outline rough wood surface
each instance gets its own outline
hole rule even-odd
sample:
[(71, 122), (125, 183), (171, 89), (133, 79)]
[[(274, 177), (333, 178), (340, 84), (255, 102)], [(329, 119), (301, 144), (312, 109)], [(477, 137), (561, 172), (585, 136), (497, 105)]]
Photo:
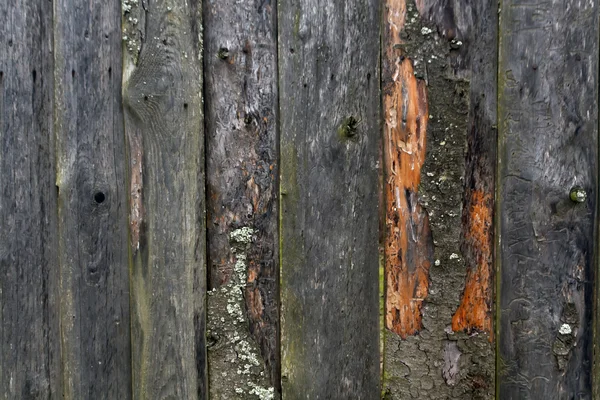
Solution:
[[(595, 235), (598, 157), (598, 3), (563, 0), (557, 2), (508, 0), (503, 2), (500, 14), (499, 102), (498, 106), (500, 148), (499, 193), (500, 275), (499, 336), (499, 396), (504, 399), (591, 398), (593, 281), (596, 275), (595, 250), (597, 243)], [(569, 193), (573, 186), (580, 186), (587, 191), (587, 199), (581, 203), (572, 202)]]
[(12, 2), (0, 2), (0, 252), (0, 399), (58, 398), (61, 394), (58, 308), (56, 302), (58, 280), (55, 169), (55, 154), (52, 118), (53, 107), (52, 2), (22, 0), (16, 8)]
[(208, 314), (208, 344), (210, 397), (214, 399), (256, 398), (255, 393), (274, 391), (269, 386), (279, 387), (278, 310), (278, 288), (277, 181), (276, 114), (277, 110), (276, 5), (273, 1), (241, 2), (230, 0), (204, 1), (204, 49), (207, 175), (207, 217), (209, 281)]
[(125, 123), (129, 149), (129, 186), (131, 264), (133, 397), (137, 399), (206, 399), (205, 302), (206, 289), (204, 187), (204, 155), (201, 47), (201, 2), (177, 0), (166, 3), (125, 1), (124, 14), (124, 33), (127, 49), (124, 78)]
[[(388, 0), (386, 9), (383, 46), (383, 88), (385, 121), (384, 140), (406, 136), (405, 130), (411, 134), (397, 146), (387, 146), (401, 155), (396, 163), (385, 162), (386, 185), (413, 187), (409, 192), (398, 190), (400, 197), (404, 193), (408, 201), (394, 201), (396, 196), (389, 196), (386, 232), (386, 278), (387, 316), (393, 304), (416, 304), (406, 318), (388, 320), (385, 342), (383, 385), (385, 398), (400, 399), (492, 398), (494, 394), (494, 348), (491, 342), (493, 290), (491, 254), (493, 249), (492, 225), (495, 131), (491, 128), (495, 117), (495, 42), (497, 9), (492, 1), (418, 1)], [(430, 236), (422, 235), (424, 223), (397, 224), (403, 215), (413, 215), (419, 208), (428, 219)], [(412, 264), (421, 284), (402, 294), (395, 289), (410, 284), (409, 268)], [(400, 260), (390, 249), (405, 247)], [(428, 93), (421, 112), (414, 112), (424, 97), (421, 93)], [(420, 169), (406, 161), (421, 157)], [(426, 123), (426, 134), (414, 129), (416, 121), (421, 128)], [(407, 265), (405, 269), (393, 270), (403, 262)], [(420, 255), (420, 266), (414, 263), (415, 255)], [(486, 334), (469, 336), (461, 331)], [(413, 76), (401, 72), (410, 69)], [(387, 194), (394, 194), (391, 186)]]
[(295, 0), (279, 4), (279, 38), (281, 165), (281, 198), (282, 386), (284, 399), (308, 398), (315, 399), (345, 398), (370, 399), (379, 394), (378, 291), (378, 195), (377, 163), (380, 143), (379, 48), (380, 3), (376, 0), (337, 0), (322, 4), (314, 0)]
[(131, 391), (130, 325), (129, 316), (129, 272), (127, 258), (127, 215), (125, 183), (125, 148), (121, 96), (121, 63), (122, 54), (119, 4), (90, 4), (84, 7), (71, 0), (62, 0), (54, 2), (55, 84), (55, 132), (57, 140), (57, 165), (56, 182), (58, 196), (61, 332), (63, 395), (66, 399), (96, 398), (100, 399), (129, 398)]

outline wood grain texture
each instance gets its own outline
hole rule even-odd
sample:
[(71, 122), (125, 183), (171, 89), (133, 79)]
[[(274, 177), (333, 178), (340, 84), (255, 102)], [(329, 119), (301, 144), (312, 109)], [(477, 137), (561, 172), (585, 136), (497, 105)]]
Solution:
[[(500, 275), (499, 358), (499, 396), (504, 399), (591, 398), (593, 280), (596, 275), (595, 250), (597, 243), (595, 232), (598, 158), (598, 2), (579, 2), (564, 0), (556, 2), (504, 0), (500, 13), (499, 96), (498, 110), (500, 147), (499, 192)], [(569, 191), (576, 184), (587, 190), (587, 200), (580, 204), (570, 201)]]
[[(427, 217), (431, 237), (420, 236), (416, 223), (394, 229), (394, 219), (388, 219), (386, 234), (388, 248), (402, 247), (402, 234), (407, 233), (407, 254), (428, 254), (421, 249), (430, 247), (427, 274), (420, 274), (427, 283), (403, 298), (420, 303), (420, 314), (411, 314), (416, 318), (400, 321), (385, 333), (383, 386), (385, 399), (445, 399), (450, 398), (493, 399), (495, 374), (494, 346), (491, 342), (493, 295), (493, 239), (492, 232), (495, 150), (495, 89), (497, 6), (493, 1), (388, 0), (384, 30), (383, 88), (386, 127), (409, 128), (417, 119), (411, 107), (420, 92), (427, 92), (427, 112), (421, 112), (420, 122), (427, 122), (426, 133), (408, 135), (423, 145), (420, 170), (406, 162), (397, 164), (408, 172), (400, 178), (394, 174), (393, 165), (386, 164), (386, 184), (411, 182), (411, 174), (419, 172), (418, 194), (398, 207), (398, 213), (408, 215), (418, 209)], [(402, 274), (389, 268), (395, 261), (395, 252), (388, 252), (386, 263), (388, 299), (391, 287), (407, 279)], [(394, 82), (400, 80), (417, 82), (397, 91), (400, 107), (384, 99), (393, 98)], [(415, 159), (420, 147), (401, 145), (397, 151), (411, 152)], [(411, 65), (413, 78), (403, 77), (400, 66)], [(419, 265), (409, 260), (405, 265), (415, 268)]]
[(55, 170), (55, 153), (52, 118), (53, 106), (52, 3), (23, 0), (16, 6), (11, 2), (0, 2), (0, 252), (0, 399), (19, 399), (58, 398), (61, 394), (59, 325), (57, 299), (58, 274)]
[(289, 399), (371, 398), (379, 396), (378, 289), (378, 193), (377, 162), (380, 142), (379, 47), (380, 3), (376, 1), (335, 0), (325, 4), (312, 0), (296, 0), (280, 3), (278, 15), (279, 37), (281, 168), (281, 203), (282, 383), (283, 397)]
[(64, 389), (63, 396), (67, 399), (98, 398), (130, 398), (131, 389), (130, 368), (129, 275), (127, 259), (127, 238), (123, 116), (121, 102), (121, 47), (120, 8), (118, 4), (79, 4), (71, 0), (61, 0), (54, 3), (55, 83), (55, 125), (57, 141), (57, 174), (59, 230), (60, 288), (62, 369)]
[[(201, 2), (180, 0), (167, 3), (132, 2), (125, 9), (125, 34), (128, 38), (124, 80), (125, 123), (129, 149), (131, 277), (133, 397), (137, 399), (160, 399), (173, 398), (190, 399), (206, 399), (205, 301), (206, 285), (204, 199), (204, 156), (201, 39)], [(132, 32), (142, 32), (137, 37)]]
[[(277, 104), (276, 23), (276, 5), (274, 1), (242, 2), (231, 0), (212, 0), (203, 2), (204, 16), (205, 123), (207, 164), (207, 217), (209, 281), (208, 316), (210, 397), (216, 399), (242, 398), (252, 392), (255, 386), (279, 386), (278, 311), (278, 255), (277, 148), (276, 125)], [(232, 235), (241, 229), (248, 231), (251, 242), (241, 246)], [(248, 355), (261, 362), (248, 364)], [(235, 373), (237, 369), (248, 372), (243, 374)]]

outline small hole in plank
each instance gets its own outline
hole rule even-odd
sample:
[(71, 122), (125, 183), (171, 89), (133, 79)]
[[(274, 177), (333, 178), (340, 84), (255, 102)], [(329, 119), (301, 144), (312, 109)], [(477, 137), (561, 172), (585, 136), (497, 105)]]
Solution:
[(98, 192), (94, 194), (94, 199), (96, 203), (100, 204), (104, 202), (105, 200), (105, 194), (102, 192)]
[(106, 32), (104, 36), (106, 40), (107, 39), (109, 38), (109, 34), (107, 33)]
[(0, 82), (2, 82), (3, 78), (3, 71), (0, 71)]
[(13, 40), (11, 39), (9, 40), (8, 41), (8, 46), (11, 47), (13, 46)]
[(112, 67), (109, 67), (108, 70), (108, 75), (110, 79), (112, 76)]
[(371, 73), (368, 73), (367, 76), (367, 80), (370, 80), (371, 76)]
[(188, 103), (184, 103), (183, 105), (184, 109), (187, 109), (188, 107)]
[(148, 101), (148, 99), (149, 99), (147, 95), (144, 96), (144, 101)]
[(290, 50), (290, 53), (294, 54), (295, 52), (296, 51), (292, 48), (290, 48), (289, 52)]
[(85, 38), (88, 39), (89, 39), (89, 31), (87, 30), (85, 30), (84, 35)]
[(74, 78), (75, 78), (76, 73), (75, 70), (72, 70), (71, 74), (73, 79)]
[(37, 82), (36, 81), (36, 74), (37, 76), (36, 70), (34, 70), (32, 71), (32, 75), (33, 83)]

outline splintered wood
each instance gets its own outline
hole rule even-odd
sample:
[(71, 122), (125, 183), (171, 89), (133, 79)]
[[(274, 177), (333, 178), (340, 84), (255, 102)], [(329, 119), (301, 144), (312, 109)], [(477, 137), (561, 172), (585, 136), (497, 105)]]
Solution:
[(429, 281), (429, 270), (433, 257), (433, 247), (428, 215), (418, 202), (418, 188), (426, 152), (426, 136), (428, 117), (428, 108), (425, 82), (415, 78), (411, 60), (403, 57), (397, 61), (391, 84), (386, 85), (384, 102), (385, 124), (384, 150), (386, 178), (385, 192), (386, 198), (386, 238), (385, 242), (386, 300), (386, 327), (404, 338), (418, 332), (422, 326), (422, 304), (428, 293)]

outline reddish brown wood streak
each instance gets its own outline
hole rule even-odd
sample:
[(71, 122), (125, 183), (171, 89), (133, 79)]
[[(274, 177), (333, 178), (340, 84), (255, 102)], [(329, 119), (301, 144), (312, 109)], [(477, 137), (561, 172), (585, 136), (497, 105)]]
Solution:
[(396, 67), (384, 98), (385, 125), (384, 148), (386, 179), (385, 189), (386, 207), (385, 271), (386, 279), (386, 327), (404, 338), (418, 332), (422, 326), (422, 304), (428, 293), (429, 281), (429, 270), (433, 256), (432, 238), (427, 214), (418, 203), (417, 193), (421, 175), (421, 169), (425, 159), (428, 108), (425, 82), (415, 78), (411, 60), (407, 58), (399, 58), (394, 63)]
[(142, 147), (141, 138), (135, 134), (129, 134), (129, 141), (130, 163), (130, 196), (129, 198), (130, 206), (129, 220), (132, 251), (133, 255), (140, 249), (140, 231), (144, 216), (142, 197), (143, 180), (142, 169)]
[(463, 331), (471, 332), (475, 330), (489, 332), (491, 341), (493, 340), (492, 321), (492, 268), (493, 234), (492, 229), (493, 207), (493, 195), (482, 190), (474, 190), (466, 194), (463, 216), (463, 247), (468, 269), (465, 287), (460, 305), (452, 318), (452, 327), (454, 331)]

